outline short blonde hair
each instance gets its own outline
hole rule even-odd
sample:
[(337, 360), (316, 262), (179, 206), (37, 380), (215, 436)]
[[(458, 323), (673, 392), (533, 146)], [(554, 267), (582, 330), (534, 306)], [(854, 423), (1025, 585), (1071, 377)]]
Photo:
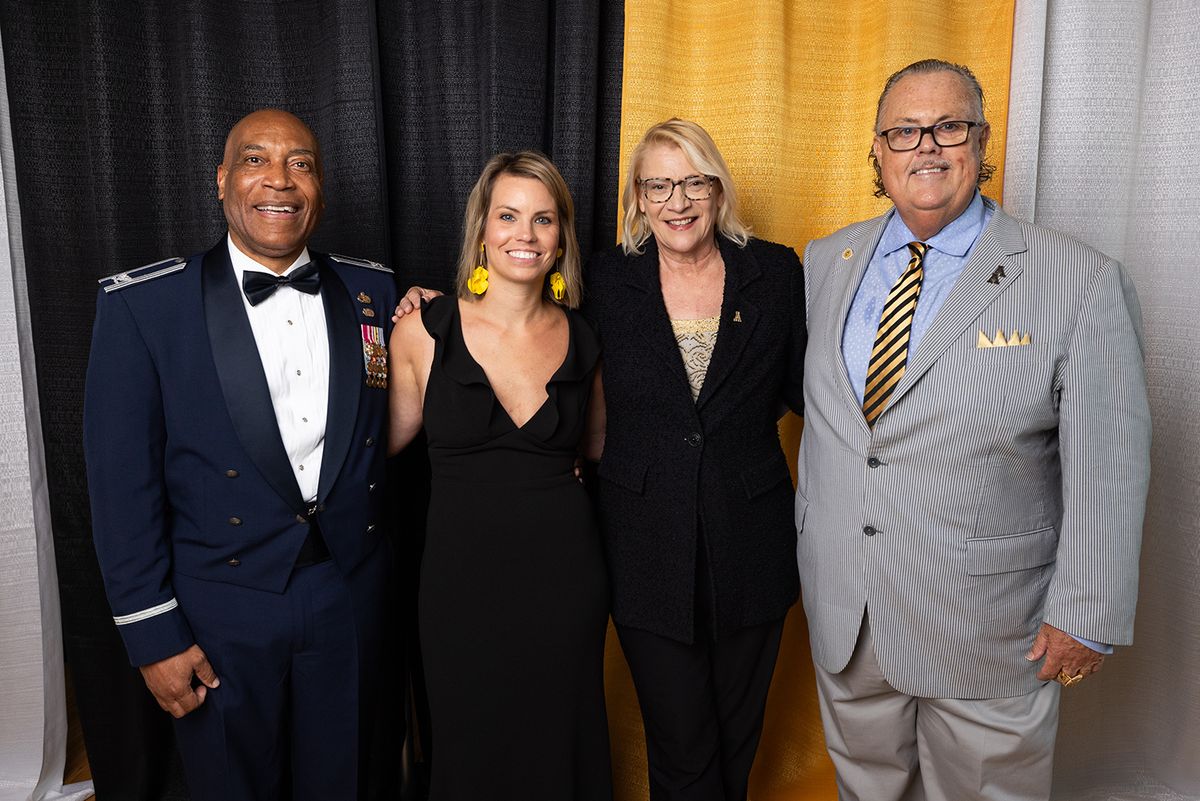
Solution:
[(645, 156), (650, 148), (660, 145), (671, 145), (679, 148), (697, 170), (718, 180), (722, 201), (716, 216), (716, 232), (744, 248), (752, 235), (751, 228), (739, 217), (737, 195), (729, 168), (708, 132), (696, 122), (673, 118), (652, 126), (632, 152), (622, 197), (624, 212), (622, 231), (622, 246), (626, 254), (641, 254), (643, 246), (652, 234), (647, 215), (640, 210), (638, 202), (640, 173)]
[(570, 308), (578, 308), (582, 298), (582, 277), (580, 252), (575, 232), (574, 209), (572, 197), (565, 181), (553, 163), (543, 154), (533, 151), (495, 154), (487, 163), (469, 195), (464, 217), (462, 246), (457, 271), (455, 285), (458, 297), (471, 300), (478, 298), (467, 287), (467, 282), (478, 262), (479, 247), (482, 242), (494, 187), (498, 178), (504, 174), (538, 180), (547, 188), (555, 203), (559, 225), (559, 246), (563, 252), (557, 263), (557, 269), (564, 279), (565, 287), (562, 300), (555, 299), (546, 280), (544, 295), (548, 300)]

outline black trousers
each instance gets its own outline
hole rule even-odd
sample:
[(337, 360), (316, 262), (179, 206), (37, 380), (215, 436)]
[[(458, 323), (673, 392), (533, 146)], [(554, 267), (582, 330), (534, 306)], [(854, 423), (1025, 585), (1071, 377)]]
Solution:
[(702, 636), (692, 646), (635, 628), (615, 626), (632, 675), (643, 717), (646, 738), (651, 801), (745, 801), (748, 781), (761, 733), (766, 701), (780, 643), (783, 618), (771, 623), (741, 629), (716, 641)]

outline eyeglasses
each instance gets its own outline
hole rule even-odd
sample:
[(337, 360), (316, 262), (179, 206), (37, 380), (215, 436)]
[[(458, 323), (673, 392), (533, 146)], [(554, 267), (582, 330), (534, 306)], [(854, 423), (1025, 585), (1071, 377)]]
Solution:
[(944, 147), (958, 146), (966, 142), (972, 127), (981, 127), (982, 123), (958, 120), (950, 120), (927, 126), (900, 126), (880, 131), (877, 135), (885, 138), (890, 150), (898, 152), (911, 151), (918, 147), (924, 135), (929, 134), (937, 146)]
[(685, 197), (690, 200), (697, 201), (705, 200), (711, 197), (712, 191), (712, 183), (717, 179), (713, 176), (693, 175), (677, 181), (666, 178), (647, 178), (639, 181), (644, 197), (652, 203), (662, 203), (667, 201), (672, 197), (676, 186), (682, 186)]

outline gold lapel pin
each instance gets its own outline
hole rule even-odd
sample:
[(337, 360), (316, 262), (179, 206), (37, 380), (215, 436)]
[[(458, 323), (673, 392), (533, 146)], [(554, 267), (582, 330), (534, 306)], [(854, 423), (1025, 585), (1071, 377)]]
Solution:
[(371, 303), (371, 297), (364, 292), (360, 292), (357, 297), (357, 300), (362, 303)]
[(375, 316), (374, 310), (370, 308), (363, 308), (361, 311), (364, 316), (370, 318)]
[(853, 250), (850, 248), (846, 248), (842, 253), (843, 260), (848, 260), (852, 258), (853, 254)]
[(733, 322), (738, 323), (742, 323), (742, 318), (739, 310), (735, 310), (735, 313), (733, 317)]

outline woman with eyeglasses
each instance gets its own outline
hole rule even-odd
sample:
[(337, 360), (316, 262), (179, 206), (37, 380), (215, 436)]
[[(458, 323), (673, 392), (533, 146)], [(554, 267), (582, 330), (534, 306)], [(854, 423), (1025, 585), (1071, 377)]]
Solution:
[(622, 244), (592, 259), (586, 271), (585, 312), (598, 324), (603, 350), (602, 384), (606, 418), (598, 487), (598, 507), (612, 590), (612, 617), (634, 680), (645, 726), (651, 799), (745, 799), (785, 615), (798, 596), (792, 485), (776, 427), (785, 405), (800, 413), (806, 334), (801, 263), (791, 248), (753, 238), (738, 213), (737, 195), (728, 167), (707, 131), (692, 121), (672, 119), (651, 127), (631, 155), (623, 196)]

